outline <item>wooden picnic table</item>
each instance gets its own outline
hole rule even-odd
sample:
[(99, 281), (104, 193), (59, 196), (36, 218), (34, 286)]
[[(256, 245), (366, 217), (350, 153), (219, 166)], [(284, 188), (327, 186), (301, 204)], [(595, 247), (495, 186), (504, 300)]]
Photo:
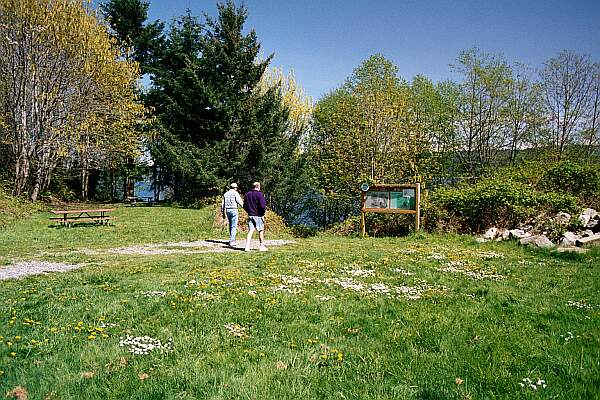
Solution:
[(140, 205), (153, 206), (158, 203), (156, 202), (152, 196), (129, 196), (131, 197), (127, 197), (127, 202), (132, 206)]
[(114, 217), (107, 215), (116, 210), (113, 208), (107, 208), (103, 209), (94, 209), (72, 210), (52, 210), (51, 212), (59, 217), (51, 217), (50, 219), (64, 226), (69, 227), (72, 223), (81, 222), (94, 222), (103, 225), (108, 225)]

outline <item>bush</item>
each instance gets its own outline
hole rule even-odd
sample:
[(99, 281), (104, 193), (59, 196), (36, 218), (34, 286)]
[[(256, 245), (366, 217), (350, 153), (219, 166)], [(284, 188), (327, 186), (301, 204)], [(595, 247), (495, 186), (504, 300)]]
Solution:
[(0, 184), (0, 228), (5, 226), (14, 220), (25, 217), (32, 214), (40, 209), (39, 204), (32, 203), (27, 200), (12, 197), (4, 187)]
[(291, 228), (291, 232), (294, 237), (301, 238), (306, 238), (316, 236), (318, 232), (316, 228), (310, 227), (306, 225), (301, 224), (299, 225), (293, 225)]
[(529, 219), (543, 213), (549, 214), (561, 211), (572, 213), (578, 209), (578, 201), (573, 196), (539, 192), (529, 185), (512, 181), (503, 181), (496, 179), (486, 179), (474, 185), (462, 185), (455, 189), (443, 189), (432, 192), (423, 210), (425, 227), (430, 230), (446, 230), (460, 232), (480, 232), (491, 226), (511, 227), (525, 222)]
[(563, 161), (556, 164), (545, 172), (542, 177), (537, 186), (540, 190), (547, 191), (552, 191), (562, 193), (567, 193), (577, 197), (585, 204), (591, 206), (597, 205), (598, 201), (598, 194), (600, 191), (600, 173), (595, 169), (575, 163), (571, 161)]

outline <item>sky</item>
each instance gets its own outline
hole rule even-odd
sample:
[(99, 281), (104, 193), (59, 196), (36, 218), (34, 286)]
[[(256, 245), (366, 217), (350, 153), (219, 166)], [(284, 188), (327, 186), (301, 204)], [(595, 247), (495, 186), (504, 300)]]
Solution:
[[(293, 72), (299, 85), (315, 101), (341, 85), (363, 61), (373, 54), (380, 53), (398, 66), (402, 78), (409, 80), (419, 73), (437, 82), (448, 79), (458, 79), (450, 67), (461, 51), (476, 47), (485, 52), (503, 55), (507, 61), (524, 63), (535, 68), (541, 67), (544, 61), (555, 56), (563, 49), (589, 55), (595, 62), (600, 62), (600, 0), (332, 0), (244, 0), (249, 14), (245, 30), (255, 29), (265, 55), (274, 54), (272, 65), (282, 68), (286, 73)], [(149, 0), (149, 20), (159, 19), (168, 23), (190, 9), (193, 15), (216, 15), (216, 0)]]

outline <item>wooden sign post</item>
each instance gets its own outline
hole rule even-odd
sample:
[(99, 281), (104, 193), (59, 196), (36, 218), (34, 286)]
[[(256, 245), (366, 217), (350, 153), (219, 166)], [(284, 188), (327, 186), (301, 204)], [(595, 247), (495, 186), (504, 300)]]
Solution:
[(362, 196), (361, 205), (361, 234), (363, 238), (366, 233), (366, 221), (365, 214), (369, 212), (382, 213), (415, 214), (415, 231), (420, 231), (420, 183), (414, 184), (380, 185), (374, 185), (370, 186), (366, 184), (361, 185)]

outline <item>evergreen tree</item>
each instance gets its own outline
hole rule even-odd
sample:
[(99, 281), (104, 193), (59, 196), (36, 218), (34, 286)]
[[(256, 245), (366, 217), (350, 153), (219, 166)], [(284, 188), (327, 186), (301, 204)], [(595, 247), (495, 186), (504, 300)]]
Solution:
[(133, 59), (139, 63), (142, 74), (153, 73), (153, 64), (162, 45), (163, 37), (164, 23), (158, 20), (151, 23), (147, 23), (149, 3), (143, 0), (110, 0), (100, 5), (100, 9), (109, 22), (113, 31), (113, 34), (122, 46), (127, 47), (131, 47)]
[(297, 146), (297, 140), (284, 135), (288, 119), (288, 109), (283, 104), (278, 87), (259, 88), (259, 83), (271, 59), (258, 61), (260, 47), (255, 32), (242, 33), (247, 14), (245, 6), (237, 7), (231, 1), (218, 5), (217, 19), (207, 18), (205, 26), (188, 13), (171, 28), (153, 78), (153, 87), (148, 96), (149, 102), (156, 110), (164, 131), (153, 151), (153, 155), (170, 177), (170, 182), (175, 188), (177, 197), (190, 199), (219, 189), (226, 181), (235, 180), (249, 184), (254, 180), (275, 181), (272, 177), (277, 175)]

